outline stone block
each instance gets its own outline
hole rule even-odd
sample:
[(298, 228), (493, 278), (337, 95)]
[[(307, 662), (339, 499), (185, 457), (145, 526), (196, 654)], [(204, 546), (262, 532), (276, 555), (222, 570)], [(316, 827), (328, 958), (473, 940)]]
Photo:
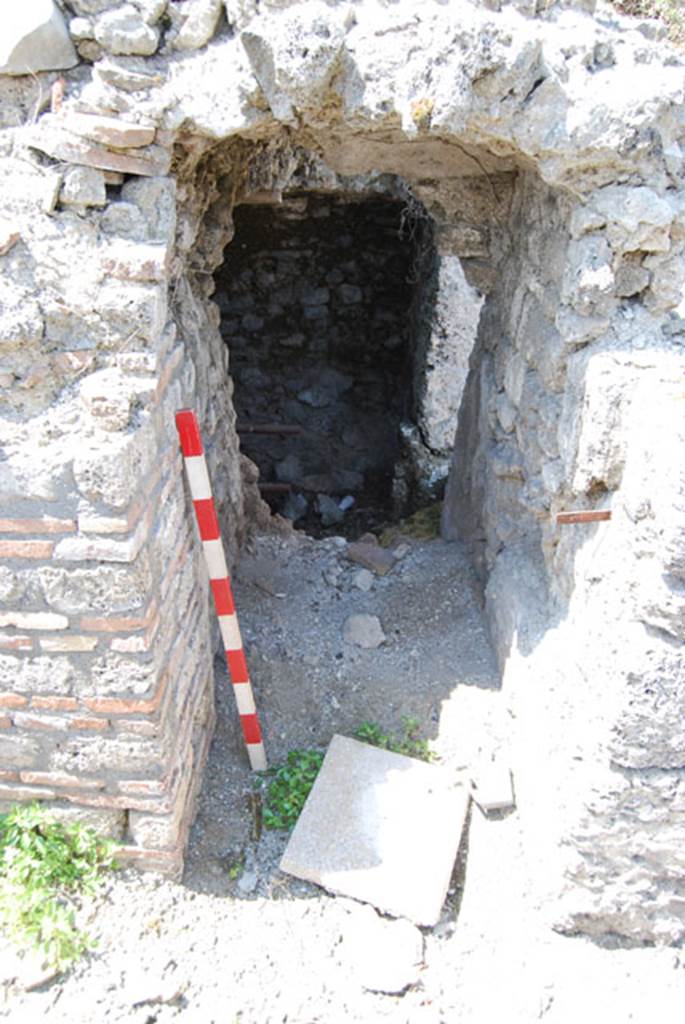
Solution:
[(396, 560), (390, 551), (375, 544), (359, 541), (348, 545), (345, 554), (349, 560), (381, 576), (387, 575), (395, 565)]
[(446, 894), (465, 819), (468, 802), (468, 787), (447, 770), (336, 735), (332, 740), (321, 769), (281, 860), (281, 869), (300, 878), (315, 882), (331, 891), (370, 903), (386, 914), (405, 917), (419, 925), (436, 925)]
[(161, 772), (164, 757), (163, 750), (159, 741), (126, 737), (83, 736), (76, 739), (67, 739), (51, 754), (51, 768), (76, 773), (92, 774), (104, 772), (117, 774), (143, 772), (154, 774)]
[(41, 763), (42, 751), (40, 743), (32, 737), (0, 734), (0, 763), (5, 767), (18, 768), (31, 768)]
[(172, 19), (172, 27), (166, 37), (173, 49), (178, 50), (196, 50), (206, 45), (214, 34), (222, 8), (222, 0), (188, 0), (180, 10), (173, 5), (170, 9), (170, 15)]
[(167, 173), (170, 166), (170, 156), (168, 151), (162, 147), (153, 145), (131, 151), (126, 150), (115, 151), (94, 143), (81, 139), (62, 128), (59, 121), (51, 121), (51, 115), (44, 115), (37, 125), (27, 130), (25, 137), (28, 145), (58, 160), (73, 164), (136, 175), (153, 176)]
[(35, 74), (42, 71), (72, 68), (78, 63), (78, 58), (62, 15), (54, 0), (24, 0), (14, 5), (11, 12), (4, 12), (2, 35), (0, 39), (0, 74), (15, 75)]
[(66, 169), (64, 178), (60, 193), (60, 202), (64, 205), (87, 207), (100, 207), (106, 205), (106, 191), (103, 171), (94, 168), (73, 166)]
[(79, 674), (67, 658), (33, 657), (15, 657), (11, 655), (0, 655), (0, 690), (14, 691), (20, 693), (38, 694), (45, 693), (57, 694), (70, 693), (79, 678)]
[(147, 146), (155, 140), (155, 128), (118, 118), (103, 115), (68, 111), (68, 115), (62, 117), (60, 122), (66, 130), (78, 136), (91, 140), (109, 148), (120, 149), (134, 149)]
[(134, 55), (149, 56), (156, 51), (159, 41), (159, 31), (154, 27), (146, 23), (140, 11), (132, 5), (127, 4), (117, 9), (104, 12), (95, 20), (94, 31), (96, 41), (108, 52), (115, 55)]
[[(50, 566), (42, 567), (38, 570), (38, 576), (45, 599), (50, 606), (68, 614), (107, 612), (113, 616), (126, 612), (130, 613), (147, 606), (152, 585), (152, 577), (148, 560), (141, 557), (134, 565), (125, 567), (102, 566), (72, 570)], [(127, 628), (141, 628), (136, 626)]]

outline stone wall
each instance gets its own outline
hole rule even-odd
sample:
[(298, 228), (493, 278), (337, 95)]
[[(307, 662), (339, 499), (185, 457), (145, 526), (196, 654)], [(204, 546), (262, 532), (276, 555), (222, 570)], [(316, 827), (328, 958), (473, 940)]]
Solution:
[[(444, 524), (446, 533), (466, 535), (478, 560), (513, 715), (512, 751), (520, 808), (560, 927), (673, 940), (685, 935), (681, 853), (685, 822), (682, 792), (683, 488), (676, 447), (682, 436), (682, 386), (685, 108), (681, 57), (661, 42), (656, 24), (624, 19), (589, 0), (521, 0), (453, 5), (219, 0), (64, 0), (28, 39), (5, 38), (0, 56), (0, 444), (0, 600), (0, 800), (41, 799), (67, 812), (78, 806), (125, 840), (131, 858), (178, 873), (212, 723), (211, 642), (204, 574), (190, 522), (173, 423), (175, 409), (193, 404), (203, 424), (224, 532), (233, 559), (248, 525), (265, 519), (252, 464), (238, 453), (228, 350), (221, 337), (213, 276), (233, 235), (232, 209), (246, 198), (346, 182), (387, 193), (389, 177), (433, 218), (438, 259), (413, 310), (444, 407), (417, 424), (424, 444), (440, 450), (460, 414)], [(610, 507), (610, 523), (557, 528), (558, 509)]]

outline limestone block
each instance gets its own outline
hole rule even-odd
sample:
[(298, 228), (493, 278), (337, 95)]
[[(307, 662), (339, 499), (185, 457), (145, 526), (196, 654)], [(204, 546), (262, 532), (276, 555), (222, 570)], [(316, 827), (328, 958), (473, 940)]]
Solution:
[(119, 149), (133, 149), (146, 146), (152, 143), (155, 137), (155, 128), (127, 121), (123, 119), (96, 114), (82, 113), (70, 111), (61, 118), (61, 124), (70, 132), (108, 147)]
[(5, 16), (0, 44), (0, 74), (16, 75), (33, 74), (42, 71), (72, 68), (78, 63), (78, 58), (61, 13), (53, 0), (24, 0), (14, 5), (10, 16)]
[(103, 207), (106, 203), (106, 191), (103, 171), (94, 168), (84, 167), (70, 167), (66, 170), (59, 198), (62, 204), (83, 207)]
[(151, 695), (158, 677), (158, 665), (154, 662), (143, 662), (115, 653), (110, 653), (92, 662), (90, 677), (78, 692), (84, 695), (93, 695), (98, 697), (119, 696), (124, 699)]
[(148, 178), (128, 181), (122, 186), (122, 198), (125, 202), (135, 204), (142, 213), (147, 228), (149, 241), (173, 242), (176, 225), (176, 184), (174, 179), (161, 176), (153, 176)]
[(100, 428), (109, 431), (124, 430), (129, 421), (132, 397), (117, 369), (105, 369), (89, 375), (80, 384), (80, 399), (83, 404)]
[(40, 764), (41, 756), (41, 748), (38, 742), (28, 736), (4, 735), (0, 734), (0, 763), (3, 767), (20, 768), (31, 768), (36, 767)]
[(605, 316), (613, 311), (616, 304), (614, 275), (611, 266), (612, 254), (607, 241), (601, 234), (585, 235), (582, 239), (570, 243), (567, 253), (567, 265), (563, 280), (561, 296), (563, 302), (568, 303), (580, 314)]
[(196, 50), (206, 45), (214, 34), (223, 5), (221, 0), (190, 0), (181, 8), (171, 7), (170, 12), (172, 22), (177, 21), (168, 34), (167, 39), (174, 50)]
[(484, 297), (468, 283), (458, 257), (447, 255), (440, 258), (437, 274), (436, 293), (429, 333), (423, 342), (425, 373), (417, 388), (418, 418), (423, 439), (426, 445), (435, 452), (449, 452), (452, 448), (471, 355), (476, 339), (479, 319)]
[(43, 565), (37, 572), (43, 594), (50, 607), (67, 614), (79, 614), (107, 613), (114, 615), (139, 611), (147, 605), (152, 586), (152, 577), (149, 561), (142, 555), (133, 566), (125, 567), (100, 566), (93, 568), (72, 570)]
[(610, 243), (620, 251), (634, 251), (639, 249), (656, 252), (667, 251), (670, 247), (669, 231), (675, 212), (667, 200), (660, 198), (652, 189), (642, 186), (633, 188), (621, 185), (613, 185), (599, 191), (594, 199), (593, 206), (605, 217), (607, 237)]
[(82, 139), (61, 127), (60, 122), (51, 119), (51, 115), (44, 115), (39, 124), (28, 129), (25, 136), (28, 145), (58, 160), (69, 163), (142, 176), (165, 174), (170, 167), (170, 157), (168, 151), (162, 147), (155, 145), (139, 148), (132, 151), (115, 151)]
[(163, 749), (160, 741), (141, 738), (125, 737), (108, 738), (83, 736), (76, 739), (68, 740), (52, 753), (50, 765), (52, 769), (88, 774), (92, 773), (111, 772), (116, 774), (145, 772), (158, 776), (163, 770)]
[(102, 230), (107, 234), (135, 241), (142, 241), (146, 239), (148, 234), (148, 225), (145, 217), (138, 206), (130, 202), (114, 202), (109, 204), (104, 211), (100, 222)]
[(79, 674), (74, 665), (65, 657), (52, 658), (47, 656), (18, 658), (11, 655), (1, 655), (0, 660), (0, 688), (4, 691), (31, 694), (66, 694), (72, 692), (79, 679)]
[(250, 22), (249, 27), (241, 33), (241, 41), (254, 72), (274, 115), (279, 121), (294, 123), (296, 109), (309, 107), (323, 99), (338, 59), (347, 29), (347, 12), (333, 9), (316, 0), (312, 0), (279, 13), (270, 13)]
[(142, 13), (133, 5), (127, 4), (117, 9), (101, 14), (94, 23), (95, 40), (106, 50), (115, 55), (151, 55), (156, 51), (159, 41), (159, 31), (145, 20)]
[(157, 455), (155, 440), (150, 427), (143, 427), (132, 433), (114, 433), (83, 445), (74, 460), (73, 469), (76, 484), (80, 492), (91, 501), (103, 503), (114, 508), (125, 508), (139, 492), (142, 483), (152, 471)]

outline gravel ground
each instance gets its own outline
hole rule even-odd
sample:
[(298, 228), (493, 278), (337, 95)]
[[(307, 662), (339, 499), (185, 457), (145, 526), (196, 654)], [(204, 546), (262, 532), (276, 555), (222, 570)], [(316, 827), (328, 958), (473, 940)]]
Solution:
[[(517, 812), (488, 818), (473, 806), (439, 925), (425, 930), (380, 916), (371, 908), (284, 875), (277, 867), (288, 836), (260, 829), (259, 801), (242, 747), (223, 664), (216, 662), (218, 724), (181, 884), (126, 872), (113, 877), (87, 915), (98, 948), (65, 977), (49, 979), (7, 949), (0, 949), (0, 1017), (23, 1022), (49, 1016), (51, 1022), (164, 1022), (178, 1019), (199, 1024), (311, 1024), (344, 1021), (432, 1024), (596, 1020), (611, 1024), (682, 1021), (685, 1003), (685, 955), (676, 949), (612, 947), (555, 934), (546, 925)], [(335, 538), (316, 542), (297, 533), (287, 537), (263, 537), (243, 557), (236, 579), (236, 596), (270, 763), (277, 764), (293, 747), (326, 746), (334, 732), (350, 735), (365, 719), (399, 732), (403, 715), (417, 718), (439, 761), (457, 770), (506, 747), (508, 717), (481, 612), (478, 588), (462, 549), (439, 541), (415, 541), (388, 576), (370, 580), (345, 558), (345, 543)], [(343, 641), (345, 621), (354, 613), (378, 616), (386, 639), (378, 648), (365, 649)]]

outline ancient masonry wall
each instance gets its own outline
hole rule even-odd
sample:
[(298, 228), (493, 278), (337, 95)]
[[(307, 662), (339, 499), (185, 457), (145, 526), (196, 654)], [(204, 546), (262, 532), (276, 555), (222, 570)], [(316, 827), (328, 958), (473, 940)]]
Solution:
[[(224, 533), (233, 559), (248, 526), (264, 520), (252, 463), (240, 455), (213, 276), (233, 235), (232, 208), (246, 197), (306, 189), (392, 193), (398, 184), (432, 216), (438, 261), (414, 313), (430, 373), (419, 389), (421, 443), (430, 455), (445, 452), (459, 418), (444, 519), (445, 534), (466, 537), (478, 561), (512, 715), (511, 746), (520, 808), (559, 927), (673, 941), (685, 935), (682, 852), (685, 835), (682, 642), (685, 637), (683, 594), (682, 366), (685, 223), (683, 60), (663, 43), (655, 23), (624, 19), (591, 0), (489, 0), (485, 3), (354, 4), (237, 0), (62, 0), (29, 37), (3, 39), (0, 54), (0, 803), (39, 798), (67, 814), (81, 813), (124, 841), (131, 859), (178, 874), (212, 727), (212, 639), (204, 574), (189, 517), (173, 423), (175, 409), (192, 403), (201, 418)], [(555, 511), (580, 506), (611, 507), (612, 524), (558, 531)]]

